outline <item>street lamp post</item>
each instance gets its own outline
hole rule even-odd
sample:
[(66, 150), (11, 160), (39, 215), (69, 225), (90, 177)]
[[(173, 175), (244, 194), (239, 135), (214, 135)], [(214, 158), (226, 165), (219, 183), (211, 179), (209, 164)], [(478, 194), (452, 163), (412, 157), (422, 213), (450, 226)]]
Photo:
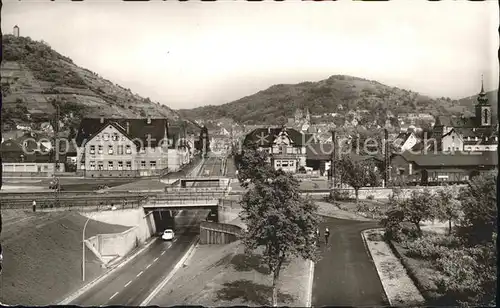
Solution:
[(85, 233), (86, 227), (90, 219), (90, 217), (89, 217), (86, 222), (83, 229), (82, 236), (82, 281), (85, 281)]

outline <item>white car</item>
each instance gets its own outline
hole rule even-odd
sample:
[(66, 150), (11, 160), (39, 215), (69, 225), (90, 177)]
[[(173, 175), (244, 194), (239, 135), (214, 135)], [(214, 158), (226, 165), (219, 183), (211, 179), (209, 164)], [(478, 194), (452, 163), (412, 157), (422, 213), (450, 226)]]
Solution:
[(163, 232), (162, 236), (162, 239), (165, 240), (171, 240), (173, 239), (175, 235), (172, 229), (167, 229)]

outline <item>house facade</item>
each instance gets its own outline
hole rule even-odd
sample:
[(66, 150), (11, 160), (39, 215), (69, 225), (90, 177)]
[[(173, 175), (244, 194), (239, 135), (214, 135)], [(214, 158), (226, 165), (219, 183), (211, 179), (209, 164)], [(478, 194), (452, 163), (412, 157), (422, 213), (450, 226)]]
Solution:
[(307, 154), (306, 147), (309, 142), (313, 139), (311, 134), (305, 134), (294, 129), (289, 129), (285, 127), (273, 128), (269, 127), (256, 129), (247, 134), (243, 142), (244, 146), (255, 145), (260, 150), (267, 151), (270, 155), (270, 162), (275, 169), (281, 169), (285, 171), (294, 173), (298, 171), (300, 167), (305, 167)]
[(419, 141), (419, 140), (413, 131), (407, 131), (399, 134), (394, 141), (394, 145), (397, 150), (401, 152), (403, 152), (412, 149)]
[(87, 177), (128, 177), (160, 175), (168, 169), (168, 147), (171, 142), (168, 138), (168, 119), (116, 119), (94, 118), (85, 118), (80, 125), (76, 138), (77, 152), (77, 162), (78, 172)]

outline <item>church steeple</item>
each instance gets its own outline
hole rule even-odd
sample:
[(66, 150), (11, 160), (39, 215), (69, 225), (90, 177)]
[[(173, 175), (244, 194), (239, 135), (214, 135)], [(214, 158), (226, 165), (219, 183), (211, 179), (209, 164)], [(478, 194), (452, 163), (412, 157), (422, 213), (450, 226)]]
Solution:
[(478, 96), (477, 101), (478, 99), (478, 104), (475, 106), (476, 120), (477, 125), (482, 127), (491, 125), (491, 107), (488, 103), (488, 99), (484, 90), (484, 86), (483, 77), (482, 75), (481, 84), (481, 91)]
[(488, 101), (488, 99), (484, 90), (484, 86), (483, 75), (481, 77), (481, 90), (477, 99), (480, 105), (486, 105)]

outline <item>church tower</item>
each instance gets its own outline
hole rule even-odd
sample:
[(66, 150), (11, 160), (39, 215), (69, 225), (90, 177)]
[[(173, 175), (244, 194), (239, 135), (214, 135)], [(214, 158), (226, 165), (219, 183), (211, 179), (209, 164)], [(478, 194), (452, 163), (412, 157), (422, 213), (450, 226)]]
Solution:
[(482, 77), (481, 83), (482, 81), (481, 90), (477, 99), (478, 102), (475, 107), (475, 112), (476, 122), (478, 126), (482, 126), (482, 127), (491, 125), (491, 107), (489, 103), (488, 104), (488, 99), (484, 90), (483, 79)]

